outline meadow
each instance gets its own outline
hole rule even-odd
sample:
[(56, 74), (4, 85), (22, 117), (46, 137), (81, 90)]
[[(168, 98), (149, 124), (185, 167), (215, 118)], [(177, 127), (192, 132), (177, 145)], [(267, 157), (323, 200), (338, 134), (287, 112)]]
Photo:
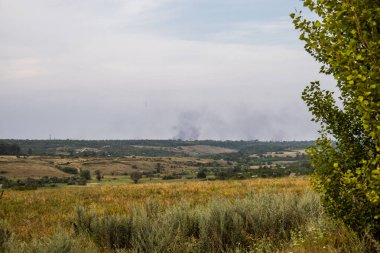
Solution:
[[(4, 189), (0, 199), (0, 252), (13, 253), (23, 252), (27, 253), (134, 252), (302, 252), (371, 252), (367, 245), (370, 239), (357, 237), (355, 233), (337, 221), (330, 220), (324, 212), (317, 193), (312, 190), (308, 174), (312, 172), (310, 162), (304, 153), (304, 147), (310, 143), (289, 143), (232, 142), (130, 141), (123, 146), (120, 142), (72, 141), (21, 141), (23, 154), (0, 156), (0, 183)], [(133, 172), (139, 172), (142, 177), (135, 185), (132, 179)], [(92, 178), (84, 178), (82, 171), (87, 171)], [(44, 182), (32, 187), (24, 183)], [(32, 148), (34, 155), (24, 154)]]
[(366, 242), (356, 237), (354, 233), (338, 223), (330, 220), (324, 213), (317, 194), (312, 191), (307, 177), (293, 178), (237, 180), (219, 181), (183, 181), (116, 185), (107, 184), (24, 191), (6, 190), (0, 202), (0, 251), (5, 252), (365, 252)]

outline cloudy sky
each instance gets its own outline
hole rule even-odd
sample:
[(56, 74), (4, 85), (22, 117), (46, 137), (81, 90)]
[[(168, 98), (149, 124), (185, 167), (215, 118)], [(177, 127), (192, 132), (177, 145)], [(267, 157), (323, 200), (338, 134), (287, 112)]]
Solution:
[(311, 117), (300, 97), (303, 88), (309, 81), (322, 80), (326, 86), (332, 86), (333, 82), (318, 74), (319, 65), (303, 50), (303, 46), (292, 26), (289, 13), (300, 8), (300, 0), (32, 0), (0, 0), (0, 138), (14, 138), (47, 139), (50, 135), (56, 138), (85, 139), (168, 139), (172, 138), (219, 139), (302, 140), (315, 138), (317, 128), (309, 121)]

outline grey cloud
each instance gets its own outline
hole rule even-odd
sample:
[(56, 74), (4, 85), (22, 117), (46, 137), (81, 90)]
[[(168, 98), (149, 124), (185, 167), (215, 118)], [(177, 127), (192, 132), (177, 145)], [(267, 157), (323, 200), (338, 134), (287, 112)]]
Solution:
[[(310, 139), (316, 136), (315, 127), (309, 121), (310, 117), (300, 99), (300, 94), (304, 85), (310, 81), (321, 79), (331, 86), (334, 82), (318, 75), (318, 66), (299, 45), (248, 44), (237, 39), (229, 43), (219, 39), (186, 40), (180, 35), (173, 34), (169, 36), (151, 29), (148, 23), (167, 18), (168, 11), (160, 12), (160, 8), (172, 2), (167, 0), (64, 1), (60, 0), (44, 1), (11, 0), (1, 2), (0, 15), (0, 112), (2, 116), (0, 124), (0, 138), (47, 138), (49, 133), (58, 138), (118, 139), (137, 138), (229, 139)], [(235, 28), (233, 24), (223, 36), (231, 36), (258, 24), (254, 22)], [(281, 32), (286, 33), (283, 26)]]

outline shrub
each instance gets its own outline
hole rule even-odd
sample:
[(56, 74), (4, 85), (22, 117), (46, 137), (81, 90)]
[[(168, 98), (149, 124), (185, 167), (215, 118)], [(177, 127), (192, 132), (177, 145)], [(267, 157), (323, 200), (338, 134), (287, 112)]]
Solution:
[(97, 181), (101, 181), (102, 177), (100, 170), (96, 170), (95, 173)]
[(78, 169), (74, 167), (66, 166), (57, 166), (58, 169), (66, 173), (75, 175), (78, 174)]
[(197, 177), (198, 179), (202, 179), (207, 177), (207, 174), (205, 170), (203, 169), (201, 170), (199, 170), (198, 174), (197, 172)]
[(91, 180), (91, 174), (89, 170), (81, 169), (80, 172), (80, 177), (86, 180)]
[(181, 179), (181, 176), (180, 175), (170, 174), (171, 175), (166, 175), (161, 178), (164, 180), (168, 180)]

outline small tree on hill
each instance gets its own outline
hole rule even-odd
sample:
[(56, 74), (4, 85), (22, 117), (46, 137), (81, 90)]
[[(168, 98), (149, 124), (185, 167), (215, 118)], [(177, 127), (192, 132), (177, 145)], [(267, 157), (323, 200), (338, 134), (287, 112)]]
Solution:
[(98, 181), (101, 181), (102, 177), (100, 170), (96, 170), (95, 172), (96, 178)]
[(321, 136), (316, 142), (315, 146), (308, 151), (315, 169), (314, 180), (315, 188), (322, 193), (322, 201), (328, 213), (344, 222), (360, 234), (369, 230), (375, 239), (380, 239), (380, 1), (366, 0), (304, 0), (304, 6), (317, 15), (316, 19), (310, 20), (303, 18), (300, 12), (291, 15), (296, 28), (301, 32), (300, 39), (304, 41), (306, 51), (322, 64), (320, 72), (334, 77), (340, 92), (338, 104), (331, 91), (322, 90), (318, 82), (313, 82), (304, 90), (302, 97), (314, 117), (312, 120), (321, 124)]
[(135, 172), (130, 173), (130, 177), (134, 182), (136, 185), (138, 182), (142, 177), (142, 173), (137, 171), (133, 171)]

